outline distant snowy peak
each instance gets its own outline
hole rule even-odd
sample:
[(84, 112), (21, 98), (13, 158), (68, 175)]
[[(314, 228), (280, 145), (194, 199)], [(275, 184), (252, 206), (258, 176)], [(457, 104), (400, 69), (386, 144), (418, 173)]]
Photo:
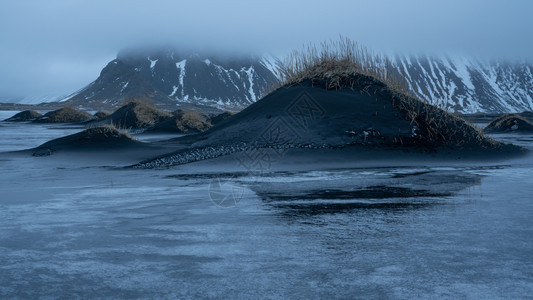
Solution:
[(39, 95), (37, 96), (33, 95), (35, 96), (17, 97), (0, 97), (0, 102), (9, 103), (24, 104), (37, 105), (35, 104), (47, 103), (56, 102), (60, 101), (65, 98), (65, 96), (51, 95)]
[(160, 104), (173, 105), (183, 103), (213, 106), (223, 109), (240, 109), (260, 99), (271, 86), (276, 83), (281, 65), (279, 61), (272, 57), (226, 57), (208, 56), (195, 53), (184, 54), (171, 50), (155, 51), (149, 54), (130, 51), (123, 51), (103, 69), (99, 77), (92, 83), (72, 96), (66, 101), (74, 104), (87, 105), (101, 103), (112, 105), (117, 105), (123, 102), (126, 97), (145, 97), (151, 99)]
[(404, 75), (412, 91), (422, 98), (427, 99), (433, 103), (463, 113), (486, 112), (519, 112), (527, 110), (533, 110), (533, 66), (525, 63), (507, 64), (503, 63), (470, 59), (463, 57), (452, 58), (448, 57), (433, 58), (425, 57), (396, 57), (394, 61), (399, 71)]

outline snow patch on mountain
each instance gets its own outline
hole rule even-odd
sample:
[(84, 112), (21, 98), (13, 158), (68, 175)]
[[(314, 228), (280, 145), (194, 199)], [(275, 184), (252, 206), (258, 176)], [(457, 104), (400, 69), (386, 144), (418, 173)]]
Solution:
[(129, 81), (125, 83), (121, 90), (121, 93), (126, 89), (129, 83)]
[(152, 60), (149, 56), (148, 59), (150, 62), (150, 69), (153, 69), (158, 61), (158, 59)]
[(532, 66), (528, 64), (507, 64), (499, 62), (485, 61), (460, 57), (404, 57), (398, 56), (393, 62), (400, 73), (404, 76), (411, 91), (418, 95), (421, 99), (425, 99), (438, 106), (453, 111), (464, 113), (486, 112), (490, 113), (503, 112), (519, 112), (527, 110), (533, 110), (533, 85)]
[(267, 68), (271, 73), (276, 75), (276, 77), (281, 78), (281, 72), (280, 74), (281, 68), (282, 66), (280, 61), (275, 57), (271, 56), (266, 56), (261, 59), (261, 64)]
[(254, 79), (253, 81), (254, 75), (254, 69), (255, 68), (251, 67), (246, 70), (245, 71), (245, 72), (247, 75), (249, 82), (249, 86), (248, 90), (249, 94), (250, 97), (248, 99), (252, 102), (256, 102), (257, 100), (257, 98), (253, 88), (254, 88)]
[(176, 66), (179, 70), (179, 86), (174, 86), (176, 87), (172, 94), (174, 95), (178, 87), (181, 86), (181, 96), (184, 97), (184, 80), (186, 73), (186, 69), (185, 69), (187, 61), (187, 59), (183, 59), (182, 61), (176, 63)]

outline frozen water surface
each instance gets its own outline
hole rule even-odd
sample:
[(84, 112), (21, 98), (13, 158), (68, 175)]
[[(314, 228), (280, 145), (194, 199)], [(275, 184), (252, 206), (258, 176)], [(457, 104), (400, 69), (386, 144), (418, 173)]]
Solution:
[[(127, 169), (66, 159), (3, 153), (0, 158), (0, 298), (76, 297), (89, 298), (330, 298), (457, 298), (527, 298), (533, 294), (533, 183), (533, 161), (532, 156), (486, 166), (435, 166), (407, 168), (354, 169), (269, 173), (254, 177), (243, 173), (191, 174), (179, 168), (159, 170)], [(33, 147), (49, 139), (80, 130), (67, 126), (0, 123), (1, 151), (9, 151)], [(504, 139), (532, 147), (531, 137), (506, 135)], [(225, 195), (234, 201), (220, 206)]]
[(36, 147), (50, 140), (81, 131), (84, 126), (74, 125), (67, 125), (69, 126), (54, 124), (33, 124), (29, 122), (1, 122), (4, 120), (11, 117), (21, 111), (0, 111), (0, 136), (1, 140), (0, 147), (0, 152), (13, 151)]

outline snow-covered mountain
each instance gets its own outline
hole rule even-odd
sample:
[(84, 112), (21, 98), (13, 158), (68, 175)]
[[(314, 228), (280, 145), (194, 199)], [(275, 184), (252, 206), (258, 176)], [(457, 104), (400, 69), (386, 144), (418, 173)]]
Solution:
[(433, 103), (463, 113), (485, 112), (489, 113), (512, 112), (521, 112), (527, 110), (533, 110), (533, 65), (525, 63), (507, 63), (469, 59), (462, 57), (457, 58), (443, 57), (439, 58), (419, 57), (396, 57), (394, 62), (399, 70), (404, 76), (408, 82), (412, 91), (422, 98), (427, 99)]
[[(205, 108), (213, 107), (226, 110), (240, 110), (261, 98), (269, 88), (278, 81), (281, 61), (273, 57), (227, 57), (198, 53), (185, 52), (170, 48), (162, 50), (127, 50), (120, 52), (114, 60), (108, 63), (96, 80), (77, 92), (61, 101), (67, 104), (89, 108), (116, 107), (132, 97), (149, 99), (160, 105), (171, 107), (201, 106)], [(525, 63), (505, 63), (494, 61), (484, 61), (476, 59), (442, 57), (432, 58), (424, 56), (413, 57), (397, 56), (392, 61), (408, 82), (412, 91), (432, 103), (462, 113), (486, 112), (491, 113), (533, 111), (533, 65)]]
[(96, 80), (63, 101), (71, 105), (81, 105), (87, 107), (96, 106), (103, 104), (110, 106), (120, 105), (132, 96), (149, 99), (160, 105), (174, 106), (190, 104), (238, 110), (260, 99), (267, 90), (277, 81), (280, 62), (272, 57), (227, 57), (194, 53), (183, 53), (173, 49), (154, 51), (129, 50), (120, 52), (116, 59), (108, 63)]

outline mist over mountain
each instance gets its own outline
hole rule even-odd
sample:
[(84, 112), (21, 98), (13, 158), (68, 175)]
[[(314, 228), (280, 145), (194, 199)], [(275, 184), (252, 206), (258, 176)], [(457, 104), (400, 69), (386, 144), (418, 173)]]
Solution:
[[(205, 111), (216, 110), (239, 111), (263, 97), (280, 79), (282, 64), (280, 59), (272, 56), (233, 54), (221, 54), (214, 51), (194, 51), (181, 48), (167, 46), (154, 48), (130, 48), (120, 51), (115, 59), (111, 61), (102, 69), (97, 79), (69, 96), (45, 95), (41, 97), (25, 97), (0, 99), (0, 101), (26, 104), (57, 103), (92, 109), (105, 109), (112, 110), (134, 98), (144, 99), (169, 109), (186, 108), (193, 108)], [(493, 113), (533, 111), (533, 65), (527, 62), (506, 62), (499, 60), (489, 60), (475, 59), (465, 56), (415, 56), (397, 55), (391, 60), (407, 82), (411, 91), (421, 98), (448, 110), (463, 113)]]
[(105, 106), (116, 107), (131, 98), (137, 98), (146, 99), (159, 105), (170, 106), (196, 105), (213, 107), (229, 110), (239, 110), (261, 98), (270, 87), (277, 82), (280, 61), (272, 57), (216, 55), (205, 52), (182, 51), (172, 48), (164, 49), (129, 49), (121, 51), (101, 72), (99, 77), (93, 82), (62, 101), (66, 104), (87, 107), (96, 107)]
[(333, 0), (328, 6), (335, 9), (324, 9), (323, 1), (314, 0), (298, 1), (253, 1), (233, 0), (221, 2), (213, 1), (178, 1), (164, 0), (150, 1), (104, 0), (82, 1), (49, 0), (45, 1), (2, 1), (0, 12), (0, 39), (2, 43), (0, 50), (0, 101), (29, 96), (54, 95), (68, 95), (94, 80), (103, 66), (114, 58), (120, 49), (134, 45), (164, 45), (168, 43), (194, 48), (221, 49), (232, 52), (239, 51), (269, 52), (282, 57), (290, 51), (307, 43), (317, 43), (343, 35), (380, 52), (392, 53), (425, 54), (459, 53), (477, 57), (515, 59), (526, 58), (533, 62), (533, 39), (527, 38), (533, 30), (533, 20), (530, 16), (533, 6), (532, 1), (499, 1), (475, 0), (421, 1), (417, 0), (399, 1), (388, 0), (366, 1), (353, 1)]

